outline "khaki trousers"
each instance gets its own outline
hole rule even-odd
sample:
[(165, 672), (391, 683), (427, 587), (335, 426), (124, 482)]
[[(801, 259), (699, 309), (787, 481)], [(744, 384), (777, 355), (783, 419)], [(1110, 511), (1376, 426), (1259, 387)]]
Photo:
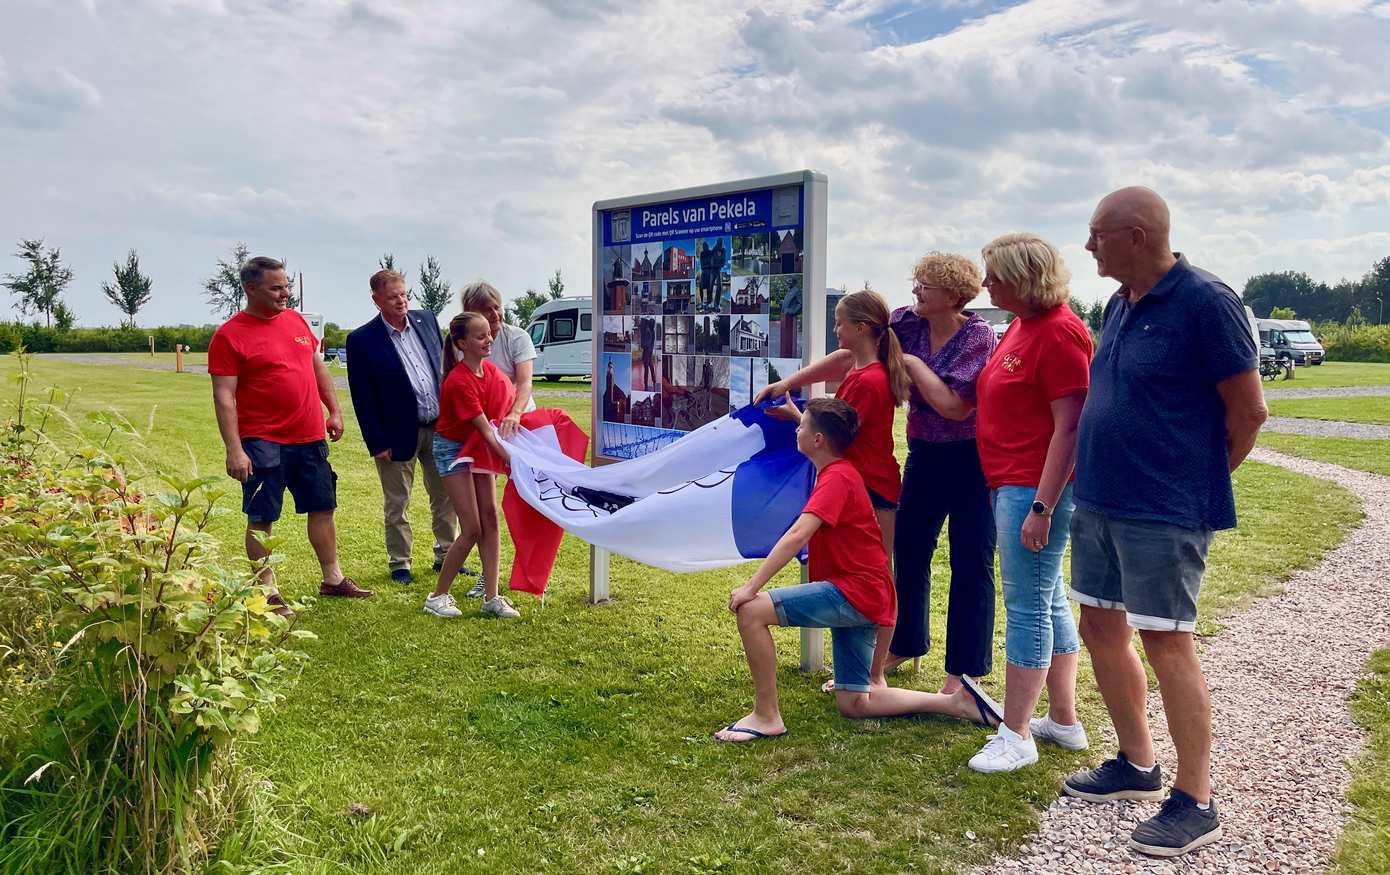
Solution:
[(441, 560), (457, 536), (457, 518), (435, 465), (432, 449), (434, 426), (419, 426), (415, 459), (405, 462), (375, 459), (384, 499), (385, 540), (390, 570), (407, 569), (411, 566), (412, 534), (408, 514), (417, 460), (421, 467), (431, 510), (435, 560)]

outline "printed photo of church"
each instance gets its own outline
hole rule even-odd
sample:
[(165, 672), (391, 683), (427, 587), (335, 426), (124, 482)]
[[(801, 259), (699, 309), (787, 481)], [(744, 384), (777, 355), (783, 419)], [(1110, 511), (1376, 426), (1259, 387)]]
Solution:
[(648, 242), (630, 246), (632, 259), (629, 277), (633, 282), (644, 282), (662, 279), (661, 261), (663, 252), (661, 243)]
[(602, 357), (598, 378), (602, 381), (601, 409), (603, 419), (610, 422), (627, 422), (630, 413), (631, 381), (631, 359), (628, 353), (617, 354), (605, 353)]

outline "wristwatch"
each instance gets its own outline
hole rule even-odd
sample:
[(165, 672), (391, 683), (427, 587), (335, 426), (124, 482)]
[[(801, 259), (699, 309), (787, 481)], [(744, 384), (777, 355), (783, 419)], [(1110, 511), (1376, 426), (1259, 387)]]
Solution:
[(1046, 504), (1039, 500), (1034, 500), (1031, 506), (1031, 512), (1038, 515), (1045, 516), (1051, 516), (1051, 508)]

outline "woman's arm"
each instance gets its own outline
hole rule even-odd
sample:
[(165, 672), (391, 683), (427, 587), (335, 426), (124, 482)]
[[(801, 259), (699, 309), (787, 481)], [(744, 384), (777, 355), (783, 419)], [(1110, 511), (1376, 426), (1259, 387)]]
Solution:
[(853, 367), (853, 355), (849, 350), (839, 349), (819, 360), (799, 370), (783, 380), (767, 385), (754, 397), (753, 402), (758, 403), (770, 397), (779, 397), (813, 383), (840, 380), (844, 378)]
[(974, 409), (974, 403), (963, 398), (953, 390), (923, 361), (915, 355), (903, 354), (904, 362), (909, 376), (920, 395), (933, 409), (945, 419), (957, 421), (966, 419)]
[(505, 462), (510, 462), (510, 455), (507, 449), (501, 442), (498, 435), (484, 415), (480, 413), (468, 420), (469, 424), (478, 430), (484, 441), (492, 451)]
[(1043, 502), (1049, 509), (1047, 514), (1029, 513), (1021, 529), (1020, 540), (1025, 548), (1039, 552), (1048, 543), (1052, 511), (1066, 486), (1075, 464), (1077, 427), (1086, 395), (1084, 391), (1053, 400), (1050, 405), (1053, 421), (1053, 431), (1036, 494), (1036, 500)]
[(512, 379), (515, 389), (515, 399), (511, 409), (499, 423), (499, 430), (503, 438), (509, 437), (517, 431), (520, 418), (530, 403), (533, 393), (533, 377), (534, 359), (514, 363), (515, 372)]

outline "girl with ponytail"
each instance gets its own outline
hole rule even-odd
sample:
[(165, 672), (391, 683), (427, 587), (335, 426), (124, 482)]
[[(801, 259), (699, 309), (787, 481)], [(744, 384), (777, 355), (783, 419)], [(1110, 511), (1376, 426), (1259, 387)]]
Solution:
[[(859, 414), (860, 430), (844, 455), (862, 476), (878, 521), (886, 551), (892, 554), (897, 506), (901, 487), (900, 469), (894, 454), (894, 409), (907, 400), (912, 386), (897, 336), (889, 328), (890, 311), (879, 293), (867, 289), (846, 295), (835, 309), (835, 334), (840, 343), (840, 351), (831, 355), (843, 357), (848, 352), (850, 363), (834, 396), (847, 402)], [(827, 378), (821, 372), (827, 357), (768, 387), (758, 398), (784, 396), (802, 386)], [(800, 418), (790, 402), (773, 411), (788, 418)]]

